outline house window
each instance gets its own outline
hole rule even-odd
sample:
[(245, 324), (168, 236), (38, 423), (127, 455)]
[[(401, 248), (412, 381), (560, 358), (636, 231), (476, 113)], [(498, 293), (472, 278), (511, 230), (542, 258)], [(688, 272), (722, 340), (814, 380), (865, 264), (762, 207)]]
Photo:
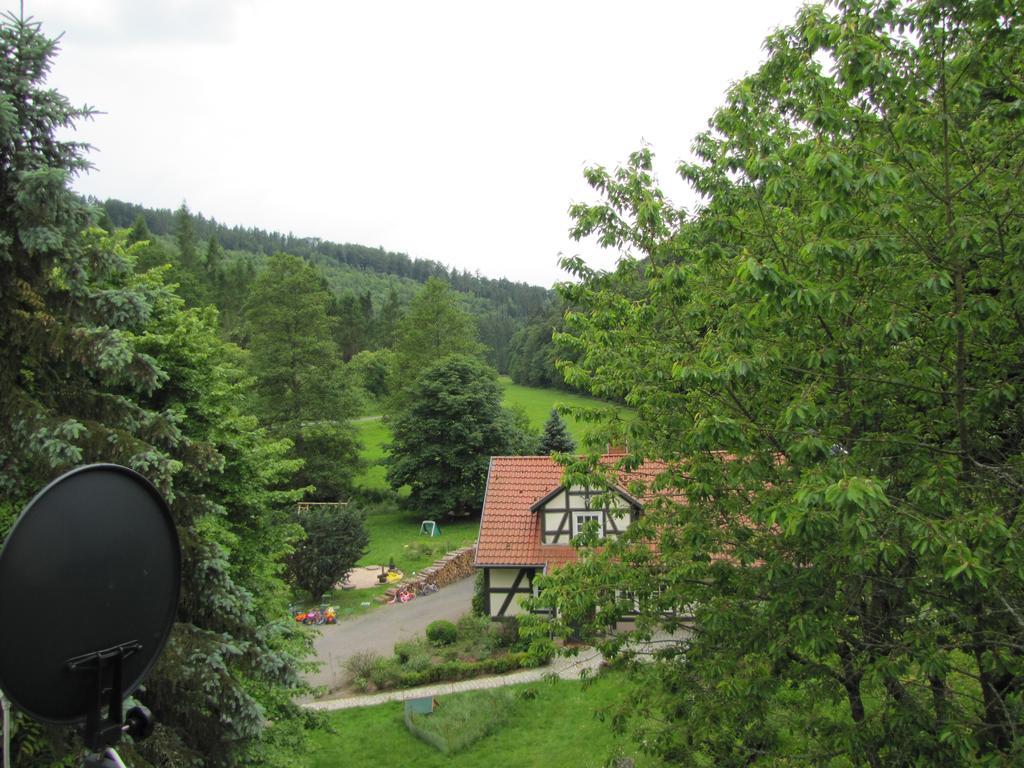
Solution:
[[(586, 513), (575, 513), (575, 523), (573, 535), (579, 535), (582, 531), (584, 527), (588, 522), (593, 521), (600, 523), (600, 515), (596, 513)], [(599, 535), (603, 535), (602, 534), (599, 530)]]

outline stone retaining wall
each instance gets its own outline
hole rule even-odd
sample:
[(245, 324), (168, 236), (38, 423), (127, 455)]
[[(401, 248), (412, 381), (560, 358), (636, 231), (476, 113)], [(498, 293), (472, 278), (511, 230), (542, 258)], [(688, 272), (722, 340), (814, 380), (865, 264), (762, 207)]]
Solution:
[(441, 588), (474, 574), (476, 569), (472, 566), (475, 559), (476, 545), (471, 545), (450, 552), (440, 559), (413, 575), (405, 578), (392, 588), (386, 591), (386, 599), (390, 600), (401, 584), (407, 586), (418, 592), (424, 583), (430, 582)]

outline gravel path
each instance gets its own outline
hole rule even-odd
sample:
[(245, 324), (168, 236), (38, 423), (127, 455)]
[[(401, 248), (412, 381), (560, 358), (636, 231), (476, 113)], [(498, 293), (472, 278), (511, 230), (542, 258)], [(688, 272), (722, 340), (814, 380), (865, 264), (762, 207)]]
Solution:
[(346, 674), (343, 669), (344, 661), (357, 652), (370, 651), (386, 656), (392, 655), (395, 642), (423, 635), (428, 624), (435, 620), (444, 619), (454, 622), (470, 611), (474, 579), (465, 578), (427, 596), (420, 596), (405, 604), (385, 605), (365, 615), (342, 621), (335, 625), (319, 626), (320, 633), (314, 642), (316, 658), (323, 663), (319, 670), (306, 676), (313, 686), (325, 686), (332, 692), (338, 689)]
[(535, 682), (554, 675), (562, 679), (579, 679), (582, 674), (593, 674), (603, 661), (601, 653), (592, 648), (585, 648), (576, 657), (557, 657), (547, 666), (508, 674), (429, 686), (371, 694), (353, 694), (337, 698), (306, 703), (305, 708), (326, 711), (372, 706), (383, 703), (425, 697), (445, 695), (473, 690), (501, 687), (521, 683)]

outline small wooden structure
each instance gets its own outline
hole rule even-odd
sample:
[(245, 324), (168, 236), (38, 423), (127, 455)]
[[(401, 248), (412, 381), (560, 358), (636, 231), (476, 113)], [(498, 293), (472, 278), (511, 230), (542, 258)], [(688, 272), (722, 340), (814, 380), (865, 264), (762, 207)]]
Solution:
[(304, 501), (297, 503), (297, 513), (300, 515), (311, 510), (311, 509), (319, 507), (334, 507), (340, 510), (346, 507), (348, 502), (337, 501), (335, 502), (310, 502)]

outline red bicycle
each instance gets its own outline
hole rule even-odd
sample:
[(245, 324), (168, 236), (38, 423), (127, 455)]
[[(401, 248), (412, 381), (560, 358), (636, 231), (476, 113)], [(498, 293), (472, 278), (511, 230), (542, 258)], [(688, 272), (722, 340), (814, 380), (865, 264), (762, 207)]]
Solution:
[(405, 585), (400, 585), (392, 597), (388, 602), (388, 604), (393, 604), (397, 602), (406, 603), (415, 598), (415, 592)]

